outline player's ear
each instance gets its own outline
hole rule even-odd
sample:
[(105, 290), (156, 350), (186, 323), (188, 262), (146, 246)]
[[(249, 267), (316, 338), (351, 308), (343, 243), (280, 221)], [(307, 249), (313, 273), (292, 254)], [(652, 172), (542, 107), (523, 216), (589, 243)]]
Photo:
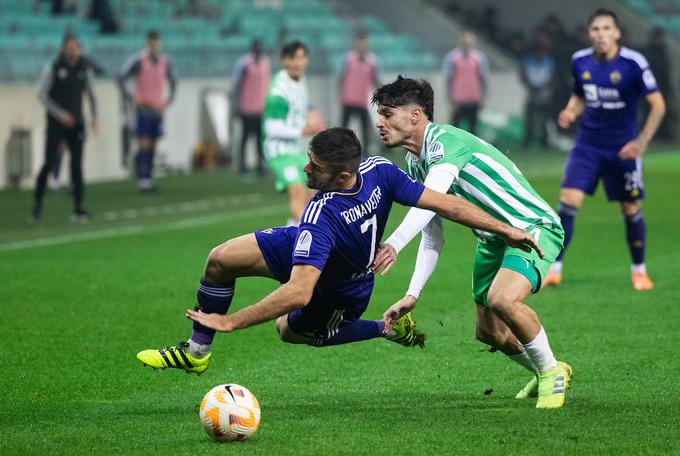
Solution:
[(410, 119), (412, 124), (414, 125), (418, 123), (423, 114), (421, 109), (419, 107), (415, 107), (411, 112)]
[(343, 184), (347, 182), (351, 177), (351, 173), (348, 171), (342, 171), (337, 174), (336, 179), (338, 183)]

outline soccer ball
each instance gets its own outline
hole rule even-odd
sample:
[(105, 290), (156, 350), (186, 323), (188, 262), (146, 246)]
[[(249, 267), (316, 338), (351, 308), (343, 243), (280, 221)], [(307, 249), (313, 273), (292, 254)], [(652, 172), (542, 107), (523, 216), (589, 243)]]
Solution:
[(211, 389), (205, 396), (200, 406), (200, 419), (207, 433), (214, 439), (218, 441), (240, 441), (245, 440), (252, 436), (258, 428), (260, 421), (260, 406), (255, 396), (245, 387), (235, 384), (222, 384)]

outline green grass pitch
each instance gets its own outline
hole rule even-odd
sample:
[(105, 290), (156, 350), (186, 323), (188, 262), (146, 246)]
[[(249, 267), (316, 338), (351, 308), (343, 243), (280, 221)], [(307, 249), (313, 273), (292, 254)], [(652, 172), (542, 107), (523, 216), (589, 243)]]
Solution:
[[(28, 192), (0, 191), (0, 341), (0, 454), (334, 454), (575, 454), (679, 454), (680, 418), (680, 252), (679, 231), (680, 157), (671, 151), (649, 153), (645, 168), (648, 269), (657, 289), (642, 294), (631, 290), (624, 227), (616, 205), (606, 203), (602, 190), (587, 200), (577, 219), (574, 240), (566, 258), (563, 285), (531, 297), (528, 302), (542, 318), (556, 355), (574, 366), (574, 382), (563, 410), (534, 410), (534, 401), (515, 401), (513, 396), (530, 379), (522, 369), (475, 341), (470, 286), (474, 237), (464, 228), (447, 224), (447, 246), (414, 315), (429, 338), (426, 350), (406, 349), (383, 339), (323, 349), (281, 344), (271, 323), (216, 338), (211, 368), (200, 378), (175, 371), (154, 372), (141, 366), (134, 357), (138, 350), (174, 344), (191, 334), (184, 310), (194, 305), (196, 287), (209, 248), (231, 237), (286, 221), (285, 199), (273, 194), (271, 183), (240, 184), (231, 173), (213, 173), (161, 179), (161, 194), (140, 197), (130, 182), (89, 186), (87, 200), (96, 217), (90, 224), (74, 225), (67, 221), (71, 202), (66, 190), (46, 198), (45, 221), (35, 226), (26, 224), (31, 198)], [(211, 442), (198, 421), (198, 406), (203, 396), (212, 386), (228, 382), (243, 384), (257, 396), (262, 406), (262, 424), (252, 440), (235, 445)], [(535, 153), (512, 157), (550, 204), (556, 203), (564, 155)], [(379, 279), (366, 317), (376, 318), (406, 290), (417, 247), (413, 242), (387, 277)], [(278, 285), (266, 279), (239, 279), (232, 310), (255, 302)], [(387, 233), (391, 232), (406, 211), (395, 206)]]

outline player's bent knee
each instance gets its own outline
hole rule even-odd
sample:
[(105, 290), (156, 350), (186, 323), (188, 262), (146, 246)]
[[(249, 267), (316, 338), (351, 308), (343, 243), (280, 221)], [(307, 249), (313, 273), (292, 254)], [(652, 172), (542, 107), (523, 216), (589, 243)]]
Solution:
[(516, 294), (512, 292), (507, 292), (503, 290), (498, 291), (489, 293), (488, 298), (489, 307), (495, 311), (505, 314), (510, 313), (515, 304), (518, 300)]
[(218, 281), (224, 279), (226, 274), (228, 273), (228, 262), (231, 250), (233, 249), (232, 240), (230, 240), (213, 248), (208, 255), (205, 268), (205, 277), (210, 280), (214, 280)]
[(625, 202), (621, 204), (621, 209), (622, 213), (625, 218), (632, 218), (638, 215), (641, 211), (641, 206), (639, 202)]
[(296, 344), (311, 344), (312, 340), (306, 337), (300, 335), (295, 332), (288, 326), (287, 321), (287, 315), (285, 315), (276, 320), (276, 327), (280, 337), (281, 341), (285, 343)]

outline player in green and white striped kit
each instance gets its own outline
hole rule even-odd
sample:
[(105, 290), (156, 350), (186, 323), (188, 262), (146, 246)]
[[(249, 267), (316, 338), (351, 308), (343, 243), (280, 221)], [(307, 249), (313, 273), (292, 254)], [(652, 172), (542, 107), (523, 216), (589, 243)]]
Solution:
[[(563, 406), (571, 372), (571, 366), (555, 360), (546, 335), (536, 313), (523, 302), (529, 294), (538, 292), (543, 278), (562, 247), (564, 232), (558, 216), (536, 192), (512, 161), (491, 145), (467, 132), (449, 125), (432, 124), (434, 96), (430, 83), (399, 77), (396, 81), (376, 90), (372, 100), (378, 107), (378, 131), (387, 147), (403, 147), (408, 150), (407, 159), (409, 173), (432, 190), (456, 195), (467, 200), (496, 218), (518, 228), (529, 231), (536, 240), (544, 254), (543, 259), (534, 251), (528, 252), (508, 246), (501, 238), (490, 233), (474, 231), (478, 240), (473, 269), (473, 298), (476, 304), (477, 338), (501, 351), (534, 374), (528, 385), (518, 394), (518, 398), (538, 396), (537, 408), (555, 408)], [(402, 315), (414, 308), (421, 291), (435, 267), (444, 241), (440, 218), (432, 212), (420, 209), (411, 209), (397, 230), (385, 242), (375, 259), (374, 270), (387, 270), (396, 260), (396, 254), (422, 230), (422, 237), (415, 270), (406, 296), (385, 312), (386, 327)]]
[(265, 101), (263, 116), (263, 140), (265, 160), (275, 177), (275, 189), (280, 192), (287, 191), (289, 198), (291, 220), (288, 224), (297, 224), (312, 194), (306, 187), (306, 178), (303, 168), (308, 161), (303, 137), (312, 135), (326, 127), (319, 113), (308, 112), (308, 91), (304, 74), (308, 61), (308, 52), (304, 44), (298, 41), (294, 41), (283, 46), (281, 56), (284, 68), (277, 73), (272, 80)]

